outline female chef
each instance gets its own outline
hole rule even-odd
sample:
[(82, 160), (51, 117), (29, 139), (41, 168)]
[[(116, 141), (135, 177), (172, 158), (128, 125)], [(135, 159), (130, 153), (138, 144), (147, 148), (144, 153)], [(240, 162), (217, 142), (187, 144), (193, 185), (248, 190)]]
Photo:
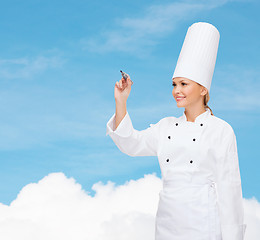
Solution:
[(126, 108), (126, 102), (131, 90), (131, 79), (116, 81), (114, 92), (116, 105), (116, 111), (107, 124), (107, 132), (120, 150), (130, 156), (157, 156), (162, 174), (163, 188), (159, 194), (159, 203), (156, 217), (155, 240), (243, 240), (246, 227), (244, 223), (244, 213), (242, 199), (241, 181), (237, 149), (236, 137), (232, 128), (228, 123), (214, 115), (208, 105), (210, 87), (215, 65), (220, 35), (217, 29), (211, 24), (203, 22), (198, 22), (191, 25), (187, 32), (178, 60), (172, 79), (173, 88), (172, 93), (178, 107), (186, 108), (181, 117), (165, 117), (155, 124), (151, 124), (147, 129), (140, 131), (134, 129), (128, 112)]

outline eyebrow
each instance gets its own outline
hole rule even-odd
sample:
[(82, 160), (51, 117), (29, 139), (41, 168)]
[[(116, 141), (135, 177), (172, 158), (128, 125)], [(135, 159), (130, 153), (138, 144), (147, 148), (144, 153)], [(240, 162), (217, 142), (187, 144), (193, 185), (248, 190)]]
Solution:
[[(180, 80), (180, 82), (187, 81), (185, 80)], [(174, 82), (174, 80), (171, 81)]]

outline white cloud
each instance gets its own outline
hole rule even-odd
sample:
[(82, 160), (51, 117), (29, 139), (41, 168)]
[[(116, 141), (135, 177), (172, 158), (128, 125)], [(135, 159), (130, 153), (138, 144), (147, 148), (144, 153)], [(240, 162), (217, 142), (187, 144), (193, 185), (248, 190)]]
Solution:
[(259, 229), (260, 223), (260, 204), (257, 200), (257, 199), (253, 197), (252, 199), (244, 199), (244, 205), (245, 217), (245, 221), (247, 224), (246, 235), (246, 239), (244, 240), (255, 240), (260, 239), (260, 227)]
[(154, 5), (147, 7), (141, 15), (141, 17), (130, 17), (120, 18), (115, 20), (115, 27), (110, 29), (104, 30), (97, 36), (89, 39), (82, 39), (82, 44), (84, 49), (88, 49), (90, 51), (102, 52), (117, 51), (132, 53), (140, 55), (144, 54), (147, 49), (146, 46), (157, 45), (158, 39), (172, 32), (181, 21), (193, 18), (203, 11), (207, 11), (221, 6), (227, 2), (227, 0), (221, 1), (212, 0), (210, 1), (183, 1), (170, 3), (168, 4)]
[(55, 56), (49, 57), (42, 56), (38, 56), (38, 57), (31, 58), (27, 57), (11, 59), (0, 59), (0, 78), (5, 79), (6, 79), (29, 78), (40, 72), (42, 72), (49, 68), (54, 68), (62, 66), (64, 62), (64, 60), (59, 57)]
[(35, 240), (48, 239), (61, 239), (65, 240), (69, 239), (86, 240), (84, 239), (100, 240), (133, 239), (140, 240), (151, 239), (153, 235), (154, 221), (158, 199), (158, 193), (161, 187), (161, 183), (160, 179), (153, 175), (147, 175), (139, 180), (127, 182), (126, 185), (116, 186), (111, 181), (105, 185), (100, 182), (93, 185), (93, 190), (97, 193), (92, 197), (82, 189), (80, 184), (76, 183), (74, 179), (65, 177), (63, 173), (52, 173), (36, 183), (29, 184), (22, 189), (17, 198), (8, 206), (0, 204), (0, 239), (10, 240), (17, 239)]
[[(162, 187), (160, 179), (154, 175), (146, 175), (142, 178), (137, 180), (131, 180), (123, 185), (117, 186), (111, 182), (104, 184), (100, 182), (94, 184), (92, 188), (95, 192), (94, 197), (83, 190), (80, 184), (76, 183), (73, 178), (68, 178), (62, 173), (52, 173), (45, 177), (37, 183), (33, 183), (29, 184), (23, 188), (15, 200), (9, 206), (0, 204), (0, 239), (11, 240), (17, 239), (36, 240), (50, 240), (55, 239), (72, 240), (70, 239), (84, 240), (88, 239), (95, 240), (150, 240), (154, 238), (154, 223), (158, 200), (158, 194)], [(258, 227), (260, 223), (260, 204), (255, 198), (243, 200), (245, 204), (246, 220), (248, 226), (246, 236), (246, 240), (256, 240), (260, 238), (260, 233)]]

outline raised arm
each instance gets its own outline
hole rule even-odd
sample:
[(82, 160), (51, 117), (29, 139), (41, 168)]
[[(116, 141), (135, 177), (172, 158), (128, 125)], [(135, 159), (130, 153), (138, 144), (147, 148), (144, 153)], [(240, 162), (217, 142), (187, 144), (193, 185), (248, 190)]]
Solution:
[(155, 124), (151, 124), (147, 129), (139, 131), (133, 128), (132, 122), (128, 113), (128, 111), (125, 116), (115, 130), (115, 114), (111, 117), (107, 124), (106, 136), (109, 134), (112, 139), (119, 149), (124, 153), (130, 156), (157, 156), (158, 146), (159, 145), (160, 127), (161, 120)]
[(107, 124), (106, 135), (109, 134), (112, 139), (119, 149), (124, 153), (131, 156), (156, 156), (157, 154), (159, 133), (159, 122), (156, 124), (151, 124), (149, 128), (139, 131), (133, 128), (132, 122), (129, 115), (127, 111), (126, 104), (127, 99), (131, 90), (131, 81), (128, 77), (126, 82), (123, 78), (115, 84), (115, 94), (116, 110), (114, 115), (110, 119)]
[(123, 77), (122, 77), (120, 81), (115, 83), (114, 94), (116, 106), (115, 117), (115, 129), (116, 129), (124, 117), (125, 117), (127, 110), (126, 106), (127, 100), (131, 91), (131, 89), (132, 81), (128, 77), (126, 81)]

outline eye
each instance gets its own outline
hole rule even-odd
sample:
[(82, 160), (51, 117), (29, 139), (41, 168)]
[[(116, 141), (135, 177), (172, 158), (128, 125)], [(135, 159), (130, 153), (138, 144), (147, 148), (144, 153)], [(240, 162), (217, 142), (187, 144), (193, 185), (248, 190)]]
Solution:
[[(183, 82), (181, 84), (184, 86), (188, 84)], [(176, 84), (174, 83), (172, 83), (172, 86), (176, 86)]]

